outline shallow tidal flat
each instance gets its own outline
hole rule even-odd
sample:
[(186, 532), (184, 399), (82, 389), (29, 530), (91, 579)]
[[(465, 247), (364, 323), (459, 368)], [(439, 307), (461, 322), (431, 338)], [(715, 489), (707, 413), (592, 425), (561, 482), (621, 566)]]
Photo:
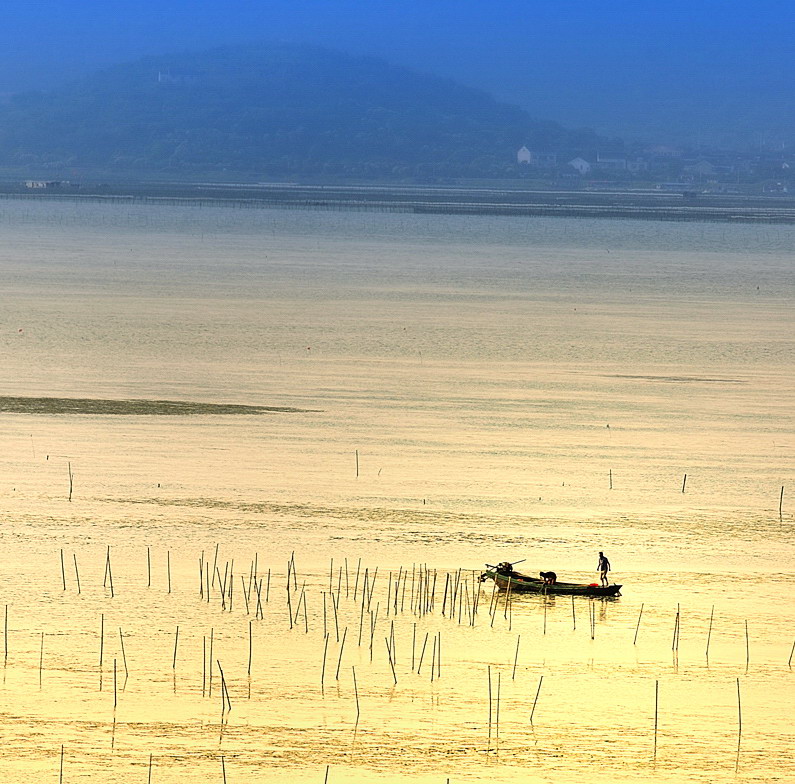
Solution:
[[(4, 614), (0, 708), (0, 781), (186, 782), (480, 782), (519, 776), (524, 781), (784, 782), (795, 779), (792, 730), (795, 557), (793, 538), (793, 228), (607, 221), (388, 215), (24, 202), (1, 205), (0, 610)], [(623, 596), (612, 601), (498, 594), (477, 579), (485, 562), (526, 559), (519, 569), (554, 569), (561, 580), (593, 582), (599, 550), (610, 556)]]

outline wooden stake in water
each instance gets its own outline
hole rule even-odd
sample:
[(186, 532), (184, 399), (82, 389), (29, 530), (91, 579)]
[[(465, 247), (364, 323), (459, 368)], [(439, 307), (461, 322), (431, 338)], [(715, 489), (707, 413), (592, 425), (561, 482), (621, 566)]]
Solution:
[(519, 648), (521, 635), (517, 635), (517, 640), (513, 667), (512, 674), (512, 680), (515, 680), (515, 675), (518, 659)]
[(152, 774), (152, 766), (153, 756), (150, 752), (149, 758), (148, 775), (148, 784), (151, 784)]
[(101, 670), (103, 666), (104, 650), (104, 614), (101, 614), (101, 619), (100, 642), (100, 646), (99, 665)]
[(4, 624), (4, 665), (7, 664), (8, 654), (8, 604), (5, 605)]
[(325, 671), (327, 655), (329, 638), (329, 634), (326, 634), (324, 638), (324, 648), (322, 664), (321, 673), (321, 694), (324, 694), (324, 687)]
[(176, 668), (177, 653), (179, 636), (179, 625), (176, 626), (175, 638), (174, 651), (173, 655), (172, 670)]
[(171, 592), (171, 578), (170, 555), (170, 550), (167, 550), (167, 566), (168, 594), (172, 593)]
[(781, 488), (780, 493), (779, 514), (780, 520), (782, 519), (783, 515), (783, 503), (784, 489), (784, 485), (782, 485)]
[(151, 559), (150, 548), (151, 547), (147, 546), (147, 572), (148, 578), (147, 583), (147, 587), (151, 587)]
[(358, 450), (355, 450), (356, 475), (357, 479), (359, 476), (359, 454)]
[(60, 560), (61, 564), (62, 576), (63, 590), (65, 591), (67, 590), (65, 574), (64, 554), (63, 547), (60, 550)]
[(748, 622), (746, 618), (745, 623), (745, 629), (746, 651), (746, 669), (749, 667), (750, 659), (749, 632), (748, 631)]
[(64, 756), (64, 747), (62, 744), (61, 749), (60, 755), (59, 778), (59, 784), (62, 784), (63, 780)]
[(535, 696), (530, 716), (530, 722), (532, 723), (534, 713), (540, 692), (543, 679), (543, 675), (540, 677), (536, 695)]
[(655, 695), (654, 718), (653, 753), (654, 759), (656, 759), (657, 749), (658, 714), (659, 681), (655, 680)]
[(685, 494), (685, 490), (687, 478), (687, 474), (685, 472), (683, 479), (682, 488), (681, 492)]
[(714, 605), (712, 605), (709, 624), (708, 630), (708, 634), (706, 648), (706, 653), (705, 653), (707, 660), (709, 656), (709, 649), (711, 637), (711, 631), (713, 623), (714, 611)]
[(680, 608), (678, 603), (677, 605), (677, 610), (675, 618), (675, 623), (673, 636), (672, 641), (672, 650), (678, 650), (679, 639), (680, 619)]
[(491, 669), (490, 665), (487, 666), (488, 680), (488, 730), (489, 746), (492, 735), (492, 690)]
[(635, 645), (637, 641), (638, 633), (644, 607), (644, 603), (642, 603), (640, 610), (633, 642), (633, 645)]
[(741, 702), (740, 681), (738, 677), (736, 680), (737, 691), (738, 713), (738, 739), (742, 733), (742, 717)]
[(124, 641), (121, 627), (119, 627), (119, 633), (120, 645), (123, 658), (123, 662), (125, 670), (125, 677), (128, 677), (129, 674), (128, 669), (124, 644)]
[(211, 697), (212, 695), (212, 687), (213, 673), (212, 660), (213, 652), (214, 632), (214, 628), (211, 628), (211, 632), (209, 644), (208, 667), (208, 696)]
[(81, 589), (76, 553), (73, 553), (74, 567), (78, 593), (79, 594), (81, 593)]
[(39, 682), (41, 688), (42, 682), (43, 658), (44, 640), (44, 631), (41, 634), (40, 658), (39, 669)]
[(795, 655), (795, 642), (793, 642), (793, 644), (790, 655), (788, 661), (788, 666), (791, 666), (793, 655), (794, 653)]
[(112, 575), (112, 570), (110, 556), (110, 547), (108, 544), (107, 548), (106, 559), (106, 577), (108, 581), (112, 598), (115, 596), (114, 591)]
[(344, 649), (344, 646), (347, 634), (348, 627), (346, 626), (344, 630), (342, 641), (339, 654), (338, 663), (335, 676), (335, 680), (339, 680), (339, 672)]
[(251, 671), (253, 651), (253, 622), (249, 620), (249, 651), (247, 673), (249, 677), (251, 675)]
[(355, 668), (352, 666), (352, 672), (356, 703), (357, 715), (356, 721), (357, 725), (360, 715), (360, 710), (358, 690), (355, 672)]
[(68, 500), (70, 503), (72, 499), (73, 487), (73, 474), (71, 468), (71, 462), (68, 462), (68, 469), (69, 487), (69, 491)]
[(496, 706), (496, 712), (495, 733), (497, 741), (499, 740), (500, 707), (501, 685), (501, 674), (498, 670), (497, 675), (497, 683)]

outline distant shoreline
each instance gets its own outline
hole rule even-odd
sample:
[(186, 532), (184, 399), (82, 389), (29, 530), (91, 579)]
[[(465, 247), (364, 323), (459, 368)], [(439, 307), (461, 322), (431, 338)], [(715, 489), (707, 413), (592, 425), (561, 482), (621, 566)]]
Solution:
[(38, 191), (29, 190), (22, 184), (0, 184), (0, 199), (61, 200), (103, 203), (136, 203), (183, 206), (222, 206), (258, 209), (264, 208), (488, 216), (600, 218), (688, 222), (795, 224), (795, 199), (788, 197), (768, 197), (702, 193), (682, 187), (682, 191), (647, 190), (643, 191), (533, 191), (486, 188), (395, 186), (265, 184), (259, 185), (159, 183), (132, 183), (128, 184), (88, 184), (77, 186), (68, 184)]

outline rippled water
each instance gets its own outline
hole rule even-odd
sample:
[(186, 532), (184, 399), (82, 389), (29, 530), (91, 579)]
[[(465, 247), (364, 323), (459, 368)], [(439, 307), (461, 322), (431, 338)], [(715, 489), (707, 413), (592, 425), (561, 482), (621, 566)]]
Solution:
[[(0, 612), (9, 607), (0, 696), (0, 781), (59, 780), (63, 744), (63, 781), (136, 782), (150, 781), (323, 781), (336, 782), (474, 782), (515, 775), (527, 781), (794, 781), (791, 653), (795, 635), (793, 516), (793, 228), (600, 221), (441, 217), (21, 202), (0, 203), (0, 346), (4, 397), (178, 401), (301, 409), (241, 415), (145, 415), (115, 404), (108, 414), (5, 412), (0, 415)], [(612, 601), (514, 595), (509, 607), (474, 579), (485, 562), (524, 559), (528, 572), (552, 567), (562, 579), (594, 581), (597, 551), (609, 554), (624, 595)], [(216, 562), (219, 582), (234, 558), (233, 607), (199, 594), (199, 562)], [(436, 581), (433, 609), (417, 604), (420, 568)], [(256, 553), (263, 617), (248, 596)], [(448, 579), (461, 580), (454, 618), (443, 592)], [(287, 563), (294, 552), (297, 577), (287, 605)], [(232, 707), (222, 716), (219, 661)], [(213, 692), (208, 694), (209, 635), (213, 637)], [(364, 569), (373, 595), (361, 610)], [(110, 546), (113, 596), (104, 569)], [(394, 675), (385, 638), (394, 639)], [(483, 591), (473, 624), (474, 590)]]

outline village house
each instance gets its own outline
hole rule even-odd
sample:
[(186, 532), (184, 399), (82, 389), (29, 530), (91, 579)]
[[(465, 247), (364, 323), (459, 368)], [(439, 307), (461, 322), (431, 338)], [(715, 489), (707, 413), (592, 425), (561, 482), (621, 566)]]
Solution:
[(69, 185), (69, 183), (65, 181), (59, 181), (55, 180), (51, 181), (41, 180), (27, 180), (25, 183), (25, 188), (39, 190), (37, 189), (51, 190), (58, 189)]
[(583, 158), (578, 156), (569, 161), (567, 165), (574, 169), (582, 176), (584, 176), (590, 172), (592, 168), (591, 164)]

